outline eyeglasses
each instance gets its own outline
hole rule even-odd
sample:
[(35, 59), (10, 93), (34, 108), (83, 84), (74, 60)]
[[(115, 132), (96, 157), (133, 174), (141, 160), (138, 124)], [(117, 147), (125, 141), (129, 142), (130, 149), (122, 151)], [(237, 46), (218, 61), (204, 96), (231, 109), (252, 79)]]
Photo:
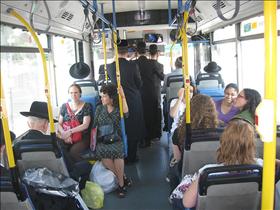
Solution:
[(238, 96), (238, 98), (242, 98), (246, 99), (245, 96), (238, 94), (237, 98)]

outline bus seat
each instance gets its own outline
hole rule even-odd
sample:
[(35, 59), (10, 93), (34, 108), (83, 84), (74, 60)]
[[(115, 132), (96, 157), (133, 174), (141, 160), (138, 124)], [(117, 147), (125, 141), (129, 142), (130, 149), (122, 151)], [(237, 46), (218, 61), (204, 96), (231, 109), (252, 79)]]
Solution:
[(33, 206), (27, 196), (27, 191), (24, 192), (24, 197), (25, 195), (24, 201), (23, 201), (18, 200), (18, 198), (14, 190), (13, 186), (9, 177), (0, 177), (0, 184), (1, 210), (30, 210), (34, 209), (31, 207)]
[(62, 153), (58, 145), (54, 146), (51, 139), (22, 139), (14, 142), (14, 147), (15, 158), (19, 169), (19, 173), (22, 175), (24, 171), (30, 168), (45, 167), (53, 171), (64, 174), (65, 176), (69, 176), (68, 170), (65, 164)]
[[(199, 73), (197, 76), (196, 80), (196, 84), (198, 89), (200, 88), (224, 88), (224, 82), (220, 74), (218, 73)], [(201, 87), (200, 86), (201, 84)]]
[(197, 203), (196, 210), (240, 210), (244, 209), (257, 210), (260, 208), (260, 202), (262, 186), (262, 167), (258, 165), (233, 165), (231, 166), (222, 166), (218, 167), (206, 168), (201, 174), (199, 180), (198, 198)]
[(207, 95), (211, 97), (215, 100), (219, 100), (224, 98), (224, 92), (223, 88), (198, 88), (198, 93), (201, 94)]
[(96, 81), (92, 80), (79, 80), (75, 81), (75, 84), (77, 84), (81, 87), (82, 91), (82, 93), (81, 100), (83, 101), (91, 104), (93, 113), (92, 112), (92, 117), (94, 117), (94, 112), (95, 114), (96, 107), (99, 102), (99, 96), (98, 87)]
[[(260, 138), (258, 136), (256, 139), (256, 157), (258, 158), (262, 158), (263, 160), (263, 156), (264, 144)], [(279, 159), (280, 159), (280, 136), (277, 136), (276, 139), (276, 158)]]
[(196, 130), (192, 130), (192, 134), (191, 141), (185, 143), (185, 147), (184, 154), (183, 158), (182, 177), (186, 175), (187, 174), (193, 174), (199, 170), (202, 167), (207, 164), (214, 163), (216, 163), (216, 151), (218, 148), (220, 144), (219, 139), (223, 129), (203, 129), (205, 130), (198, 129), (194, 129)]
[(166, 98), (167, 102), (171, 100), (170, 99), (178, 97), (178, 93), (179, 89), (183, 86), (183, 76), (181, 75), (172, 75), (167, 78), (167, 83), (166, 94)]

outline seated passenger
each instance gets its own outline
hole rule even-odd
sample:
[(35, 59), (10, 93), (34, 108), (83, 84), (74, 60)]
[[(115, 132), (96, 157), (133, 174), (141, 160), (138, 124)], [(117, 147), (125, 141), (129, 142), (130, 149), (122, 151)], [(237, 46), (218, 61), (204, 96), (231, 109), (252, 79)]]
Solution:
[[(4, 131), (3, 128), (2, 123), (2, 119), (0, 119), (0, 151), (0, 176), (10, 176), (10, 171), (9, 173), (8, 167), (7, 158), (5, 150), (6, 150), (5, 145)], [(11, 140), (13, 141), (15, 139), (15, 135), (14, 133), (10, 131)]]
[[(76, 84), (71, 84), (68, 91), (71, 97), (71, 102), (63, 104), (60, 110), (59, 123), (58, 129), (61, 136), (60, 136), (64, 141), (65, 145), (66, 145), (73, 160), (78, 161), (82, 160), (80, 154), (84, 151), (89, 148), (90, 140), (90, 136), (89, 127), (91, 120), (92, 110), (91, 105), (80, 100), (81, 95), (82, 91), (80, 86)], [(72, 119), (70, 118), (75, 118), (78, 120), (80, 125), (71, 128), (65, 125)], [(79, 133), (80, 131), (82, 134), (81, 139), (72, 139), (74, 133)]]
[[(27, 122), (30, 129), (24, 136), (14, 142), (14, 144), (22, 139), (51, 139), (51, 136), (46, 134), (49, 127), (48, 107), (46, 102), (34, 101), (31, 105), (29, 112), (20, 112), (23, 116), (28, 117)], [(57, 138), (59, 147), (62, 151), (65, 163), (71, 178), (77, 180), (81, 177), (82, 179), (80, 183), (81, 184), (80, 188), (82, 189), (89, 174), (91, 168), (89, 163), (85, 161), (81, 161), (77, 163), (73, 160), (64, 146), (61, 139)], [(55, 119), (54, 122), (58, 122)]]
[[(198, 94), (192, 98), (190, 106), (191, 107), (190, 114), (192, 120), (191, 123), (191, 129), (200, 129), (213, 128), (217, 128), (218, 124), (217, 112), (216, 111), (215, 104), (213, 100), (210, 96)], [(179, 124), (177, 129), (176, 129), (172, 138), (172, 142), (173, 158), (170, 164), (171, 166), (177, 164), (178, 171), (170, 177), (168, 177), (170, 180), (170, 186), (172, 191), (179, 183), (181, 178), (183, 160), (182, 156), (184, 149), (184, 145), (186, 133), (186, 122), (185, 113), (183, 113)]]
[[(173, 99), (170, 104), (170, 117), (172, 117), (173, 121), (171, 129), (171, 133), (172, 135), (174, 131), (177, 127), (179, 122), (179, 119), (185, 110), (186, 105), (185, 104), (185, 91), (183, 86), (178, 92), (178, 98)], [(195, 86), (191, 80), (190, 87), (190, 98), (191, 98), (196, 94), (196, 90)]]
[[(126, 185), (132, 185), (128, 178), (124, 174), (124, 147), (123, 142), (121, 137), (120, 116), (120, 111), (118, 105), (118, 95), (116, 86), (112, 84), (102, 86), (100, 91), (102, 104), (97, 107), (95, 114), (93, 126), (98, 128), (99, 127), (107, 125), (112, 125), (115, 133), (116, 130), (118, 136), (118, 140), (111, 143), (106, 143), (101, 141), (97, 139), (96, 152), (95, 150), (97, 159), (101, 159), (104, 166), (110, 170), (116, 175), (118, 182), (118, 193), (119, 197), (123, 198), (126, 193)], [(128, 113), (128, 108), (125, 96), (122, 88), (120, 88), (119, 93), (121, 96), (123, 103), (123, 112), (124, 114)], [(97, 132), (97, 137), (98, 135), (99, 129)]]
[(164, 78), (164, 83), (161, 91), (162, 93), (166, 93), (167, 83), (167, 79), (168, 77), (178, 75), (178, 76), (183, 75), (182, 72), (182, 56), (181, 56), (177, 58), (175, 62), (175, 69), (171, 71), (173, 72), (170, 73), (165, 75)]
[(239, 91), (237, 85), (233, 83), (231, 83), (227, 85), (224, 90), (224, 98), (215, 102), (216, 106), (216, 109), (218, 113), (218, 118), (220, 122), (220, 125), (223, 126), (227, 125), (228, 123), (231, 119), (233, 117), (237, 114), (239, 113), (239, 109), (233, 106), (234, 101)]
[(255, 112), (256, 108), (259, 104), (261, 101), (261, 96), (257, 90), (246, 88), (239, 93), (234, 103), (234, 106), (240, 110), (240, 113), (233, 117), (233, 119), (241, 119), (245, 120), (253, 125), (255, 124)]
[(220, 141), (220, 146), (217, 151), (217, 160), (218, 164), (208, 164), (203, 167), (199, 169), (198, 174), (193, 175), (186, 175), (178, 186), (173, 192), (171, 196), (173, 203), (178, 209), (191, 208), (195, 207), (197, 199), (198, 189), (198, 182), (200, 173), (206, 168), (226, 165), (247, 164), (257, 164), (262, 165), (263, 161), (255, 158), (256, 149), (255, 144), (255, 134), (254, 127), (250, 124), (243, 120), (236, 119), (231, 121), (225, 129), (221, 136)]

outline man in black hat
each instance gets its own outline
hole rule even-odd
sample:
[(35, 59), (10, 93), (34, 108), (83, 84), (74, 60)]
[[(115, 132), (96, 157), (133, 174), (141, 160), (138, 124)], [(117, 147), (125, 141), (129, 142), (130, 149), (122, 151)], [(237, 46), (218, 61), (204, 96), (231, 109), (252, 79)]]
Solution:
[(152, 44), (149, 48), (150, 57), (151, 61), (151, 65), (153, 70), (154, 76), (154, 87), (157, 99), (157, 108), (155, 113), (156, 117), (156, 121), (154, 127), (155, 128), (154, 130), (153, 139), (155, 140), (159, 140), (161, 136), (161, 122), (162, 118), (161, 109), (161, 82), (164, 78), (164, 68), (162, 64), (157, 61), (159, 56), (159, 53), (158, 48), (156, 44)]
[(158, 73), (154, 71), (158, 70), (152, 65), (152, 61), (146, 57), (146, 43), (143, 41), (141, 41), (137, 43), (137, 51), (139, 56), (136, 62), (139, 68), (140, 73), (143, 84), (141, 88), (141, 92), (143, 107), (144, 119), (145, 123), (146, 133), (144, 141), (140, 143), (140, 148), (148, 147), (151, 145), (151, 141), (154, 137), (155, 139), (154, 133), (156, 128), (155, 126), (157, 123), (157, 114), (156, 114), (158, 110), (158, 95), (155, 86), (156, 81), (157, 83), (156, 76), (154, 76)]
[[(138, 143), (143, 139), (144, 129), (144, 123), (142, 107), (142, 103), (140, 91), (140, 88), (142, 84), (140, 73), (138, 67), (134, 61), (129, 61), (126, 59), (128, 55), (128, 45), (127, 40), (121, 40), (118, 46), (118, 51), (120, 72), (121, 84), (123, 88), (126, 98), (129, 109), (129, 117), (125, 119), (125, 124), (126, 132), (128, 139), (128, 156), (126, 159), (126, 163), (132, 163), (138, 161), (137, 154), (137, 149)], [(116, 75), (116, 63), (114, 62), (108, 65), (108, 75), (111, 80), (113, 84), (117, 84)]]
[[(46, 102), (36, 101), (35, 101), (31, 104), (30, 111), (20, 112), (23, 116), (28, 117), (27, 122), (30, 129), (24, 136), (14, 142), (14, 144), (22, 139), (50, 139), (51, 141), (51, 136), (46, 134), (47, 131), (49, 126), (48, 108)], [(64, 147), (62, 139), (57, 138), (56, 142), (58, 147), (62, 151), (65, 162), (71, 178), (78, 180), (81, 175), (84, 179), (81, 187), (83, 188), (87, 177), (90, 171), (90, 165), (87, 161), (83, 161), (76, 163), (74, 161), (69, 154), (66, 148)], [(59, 122), (56, 120), (54, 120), (54, 122)]]

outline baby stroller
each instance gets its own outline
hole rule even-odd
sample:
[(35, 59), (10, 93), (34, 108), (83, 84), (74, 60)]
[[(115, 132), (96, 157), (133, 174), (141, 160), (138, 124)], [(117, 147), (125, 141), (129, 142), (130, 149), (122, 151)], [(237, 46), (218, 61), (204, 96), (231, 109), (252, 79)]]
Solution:
[(25, 171), (22, 178), (23, 181), (26, 185), (32, 201), (34, 205), (35, 209), (44, 210), (50, 209), (55, 210), (88, 210), (87, 206), (82, 199), (79, 194), (79, 183), (70, 178), (65, 176), (65, 175), (54, 172), (46, 168), (30, 168)]

